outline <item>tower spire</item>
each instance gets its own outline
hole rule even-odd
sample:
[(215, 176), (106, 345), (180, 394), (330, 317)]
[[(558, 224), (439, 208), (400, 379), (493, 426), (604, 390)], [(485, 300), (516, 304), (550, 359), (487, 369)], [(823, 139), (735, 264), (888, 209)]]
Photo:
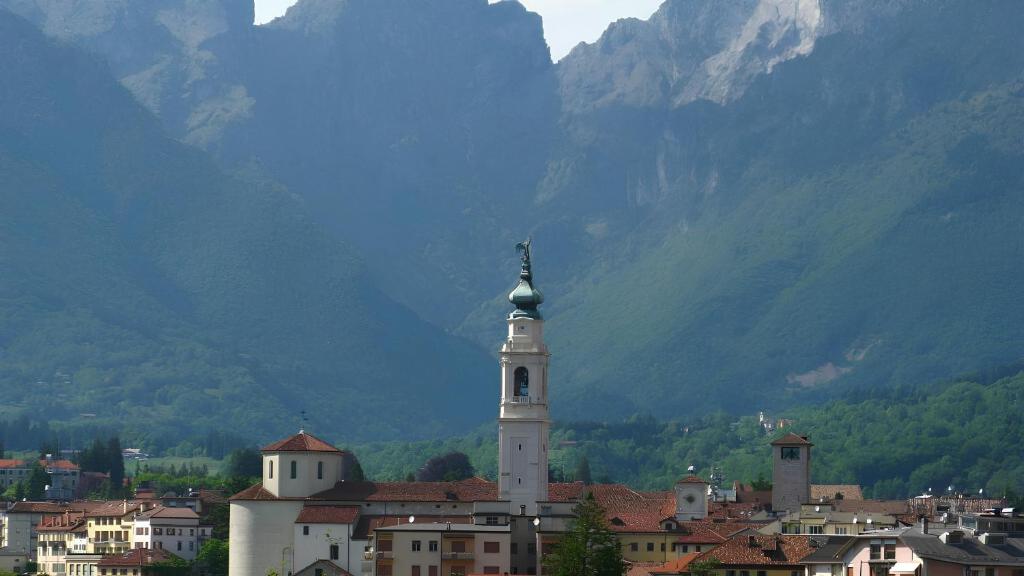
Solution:
[(518, 284), (508, 296), (509, 301), (517, 308), (511, 313), (510, 318), (519, 318), (524, 317), (528, 318), (541, 319), (541, 316), (537, 308), (544, 300), (542, 293), (533, 286), (531, 255), (531, 249), (532, 237), (516, 245), (516, 249), (521, 255), (522, 265)]

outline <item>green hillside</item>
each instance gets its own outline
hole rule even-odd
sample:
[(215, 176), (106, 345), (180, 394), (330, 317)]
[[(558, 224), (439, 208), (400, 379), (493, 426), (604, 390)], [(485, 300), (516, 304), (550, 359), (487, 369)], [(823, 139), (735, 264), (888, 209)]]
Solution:
[[(302, 426), (301, 411), (314, 423), (367, 435), (425, 435), (479, 422), (472, 416), (487, 396), (471, 388), (489, 370), (490, 360), (470, 344), (430, 326), (376, 290), (353, 249), (330, 238), (305, 216), (301, 203), (278, 185), (245, 174), (227, 175), (200, 152), (165, 137), (156, 121), (92, 57), (47, 41), (25, 21), (0, 10), (0, 195), (4, 209), (0, 214), (0, 390), (7, 419), (20, 413), (87, 427), (129, 429), (133, 435), (163, 446), (214, 427), (252, 438), (274, 437)], [(431, 410), (453, 410), (443, 416)]]
[[(790, 430), (809, 435), (814, 444), (812, 482), (825, 484), (860, 483), (869, 498), (903, 498), (952, 485), (972, 494), (982, 487), (989, 496), (1024, 495), (1024, 419), (1014, 407), (1024, 402), (1024, 372), (1013, 375), (989, 383), (979, 377), (875, 392), (866, 397), (831, 401), (825, 405), (796, 408), (772, 414), (773, 419), (792, 419), (792, 426), (769, 437), (760, 426), (756, 415), (734, 417), (721, 413), (685, 420), (660, 420), (638, 417), (622, 423), (557, 422), (553, 429), (550, 467), (553, 474), (572, 480), (580, 458), (586, 455), (595, 481), (624, 482), (638, 489), (667, 490), (693, 465), (706, 478), (712, 465), (719, 467), (727, 482), (771, 478), (770, 440)], [(401, 480), (430, 457), (455, 450), (469, 454), (478, 473), (494, 479), (497, 465), (496, 431), (493, 424), (465, 437), (430, 442), (357, 444), (353, 447), (368, 477)]]

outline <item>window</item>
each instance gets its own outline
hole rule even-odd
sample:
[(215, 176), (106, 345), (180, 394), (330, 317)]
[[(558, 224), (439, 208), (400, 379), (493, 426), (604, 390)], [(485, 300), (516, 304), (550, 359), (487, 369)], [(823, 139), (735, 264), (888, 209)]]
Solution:
[(484, 553), (500, 553), (500, 542), (494, 541), (484, 541)]
[(268, 479), (273, 479), (274, 475), (274, 464), (273, 460), (269, 460), (268, 463)]
[(870, 551), (869, 560), (881, 560), (881, 542), (877, 540), (872, 540), (870, 543)]
[(529, 381), (528, 368), (520, 366), (514, 371), (514, 396), (520, 397), (529, 396)]
[(377, 546), (379, 551), (386, 552), (391, 552), (392, 550), (393, 541), (389, 539), (384, 540), (379, 540)]
[(411, 550), (415, 552), (417, 552), (421, 550), (421, 541), (419, 540), (413, 540), (411, 543)]
[(290, 478), (292, 479), (296, 479), (297, 477), (297, 461), (293, 460), (290, 463)]
[(499, 523), (499, 518), (496, 516), (487, 516), (485, 522), (486, 525), (498, 525)]
[(194, 542), (190, 540), (188, 545), (189, 551), (193, 551), (194, 549)]
[(323, 569), (319, 568), (317, 568), (316, 567), (314, 576), (324, 576), (324, 574)]
[(392, 576), (392, 565), (381, 565), (377, 567), (377, 576)]
[(739, 570), (739, 576), (749, 576), (749, 571), (745, 570), (741, 570), (740, 572)]
[(889, 560), (895, 560), (896, 556), (896, 540), (885, 540), (883, 552), (884, 552), (884, 559)]
[(661, 552), (665, 552), (666, 550), (666, 543), (662, 542), (660, 545), (660, 550)]
[(177, 541), (177, 551), (181, 551), (182, 549), (182, 543), (179, 539), (179, 541)]
[(415, 565), (411, 566), (411, 576), (421, 576), (421, 569), (419, 565)]
[(762, 570), (758, 570), (760, 571), (757, 571), (757, 576), (766, 576), (767, 572)]
[(701, 552), (702, 550), (702, 549), (701, 545), (696, 545), (695, 547), (695, 551), (697, 552)]
[(634, 542), (630, 544), (630, 551), (633, 552), (637, 552), (639, 549), (638, 543)]
[(317, 479), (323, 479), (323, 463), (322, 461), (318, 461), (317, 470)]
[(847, 527), (841, 527), (837, 526), (836, 528), (835, 526), (835, 534), (840, 535), (844, 535), (848, 534), (848, 530)]
[(787, 447), (785, 446), (780, 448), (780, 455), (782, 460), (800, 460), (800, 447)]
[(456, 553), (465, 553), (465, 541), (458, 540), (451, 542), (451, 552)]
[(655, 547), (653, 542), (647, 542), (646, 545), (646, 551), (650, 552), (654, 552)]
[(726, 576), (736, 576), (736, 571), (734, 570), (726, 570)]
[(428, 542), (428, 550), (432, 552), (434, 552), (438, 551), (438, 541), (432, 540)]
[(531, 542), (532, 543), (528, 543), (528, 549), (527, 551), (529, 555), (536, 555), (537, 550), (536, 548), (536, 544)]
[(510, 552), (513, 556), (514, 555), (518, 554), (518, 543), (513, 541), (510, 545)]
[(309, 535), (310, 531), (310, 527), (308, 525), (304, 525), (302, 531), (303, 535)]
[(428, 576), (438, 576), (438, 566), (434, 565), (430, 565), (432, 566), (428, 566)]
[(807, 528), (807, 533), (812, 535), (823, 534), (823, 526), (819, 525), (808, 525)]
[(339, 560), (339, 545), (335, 544), (331, 544), (329, 548), (329, 556), (330, 560)]

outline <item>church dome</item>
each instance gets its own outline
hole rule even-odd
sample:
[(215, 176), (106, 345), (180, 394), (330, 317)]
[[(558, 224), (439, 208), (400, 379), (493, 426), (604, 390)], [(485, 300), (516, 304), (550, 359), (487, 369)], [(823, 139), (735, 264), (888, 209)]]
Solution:
[(517, 308), (511, 313), (512, 318), (524, 317), (540, 319), (540, 314), (537, 308), (544, 301), (543, 294), (533, 286), (529, 242), (518, 244), (516, 248), (523, 252), (522, 261), (522, 268), (519, 283), (509, 294), (508, 299)]

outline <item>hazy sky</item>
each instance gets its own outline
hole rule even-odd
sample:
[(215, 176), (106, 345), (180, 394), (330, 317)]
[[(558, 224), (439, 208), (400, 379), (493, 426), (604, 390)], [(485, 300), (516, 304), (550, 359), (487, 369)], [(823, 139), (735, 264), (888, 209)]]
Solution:
[[(656, 10), (663, 0), (519, 0), (529, 9), (540, 14), (544, 20), (545, 35), (555, 60), (560, 59), (574, 46), (581, 41), (591, 42), (597, 39), (609, 23), (620, 18), (635, 17), (646, 19)], [(296, 0), (256, 0), (256, 23), (264, 23), (283, 13)]]

